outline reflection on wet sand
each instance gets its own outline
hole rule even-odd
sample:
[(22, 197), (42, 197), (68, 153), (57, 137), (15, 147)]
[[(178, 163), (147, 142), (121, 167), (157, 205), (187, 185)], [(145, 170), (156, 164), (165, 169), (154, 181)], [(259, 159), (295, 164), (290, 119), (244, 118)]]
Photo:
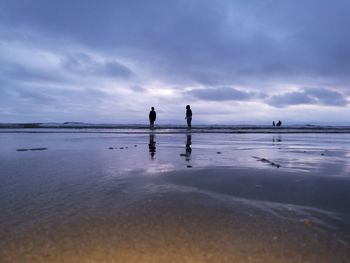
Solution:
[(192, 151), (191, 144), (192, 146), (192, 134), (187, 134), (187, 137), (185, 147), (185, 153), (179, 155), (185, 157), (185, 159), (188, 163), (191, 159), (191, 155)]
[(282, 142), (282, 138), (279, 134), (278, 136), (273, 136), (272, 138), (273, 146), (275, 142)]
[[(69, 262), (149, 262), (261, 262), (282, 263), (307, 262), (311, 263), (350, 262), (350, 231), (349, 218), (350, 182), (349, 178), (350, 135), (308, 135), (283, 134), (283, 143), (276, 135), (274, 144), (271, 134), (195, 134), (193, 140), (196, 147), (192, 155), (192, 132), (181, 134), (159, 134), (152, 132), (141, 135), (116, 135), (49, 134), (42, 137), (35, 134), (3, 134), (0, 150), (0, 237), (0, 262), (52, 263)], [(45, 145), (49, 151), (29, 151), (24, 154), (14, 150), (36, 148)], [(110, 151), (107, 147), (117, 141), (121, 150)], [(162, 141), (155, 157), (157, 139)], [(271, 163), (282, 165), (279, 169)]]
[(186, 161), (190, 161), (190, 159), (192, 151), (191, 144), (192, 146), (192, 135), (190, 134), (187, 135), (186, 146)]
[(149, 137), (149, 145), (148, 143), (149, 148), (149, 152), (152, 160), (153, 160), (156, 152), (156, 145), (155, 136), (154, 134), (150, 134)]

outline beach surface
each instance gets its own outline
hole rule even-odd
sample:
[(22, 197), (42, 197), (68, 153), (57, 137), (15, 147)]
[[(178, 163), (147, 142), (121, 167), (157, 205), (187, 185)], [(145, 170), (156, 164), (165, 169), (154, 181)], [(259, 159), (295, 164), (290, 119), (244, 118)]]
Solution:
[(350, 262), (350, 133), (248, 133), (242, 134), (177, 131), (126, 130), (114, 133), (94, 131), (85, 133), (81, 131), (49, 132), (34, 129), (29, 132), (0, 132), (0, 262), (229, 262)]

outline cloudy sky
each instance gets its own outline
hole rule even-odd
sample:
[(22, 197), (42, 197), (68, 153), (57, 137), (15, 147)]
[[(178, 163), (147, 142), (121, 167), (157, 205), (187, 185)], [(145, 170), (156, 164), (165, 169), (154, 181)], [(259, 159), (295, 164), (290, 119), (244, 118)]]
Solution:
[(158, 116), (158, 124), (184, 124), (185, 106), (189, 103), (193, 110), (193, 124), (237, 124), (270, 123), (281, 118), (285, 123), (315, 123), (350, 124), (350, 0), (175, 0), (124, 0), (58, 0), (0, 0), (0, 122), (53, 122), (76, 121), (96, 123), (147, 123), (149, 108), (155, 106)]

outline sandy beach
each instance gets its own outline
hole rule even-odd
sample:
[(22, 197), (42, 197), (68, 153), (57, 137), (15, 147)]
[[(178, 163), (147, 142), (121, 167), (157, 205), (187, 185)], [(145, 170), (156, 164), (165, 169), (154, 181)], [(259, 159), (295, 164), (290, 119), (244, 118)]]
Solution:
[(145, 132), (93, 133), (76, 132), (72, 133), (0, 133), (0, 258), (2, 262), (320, 262), (350, 262), (350, 134), (307, 133), (237, 134), (175, 132)]

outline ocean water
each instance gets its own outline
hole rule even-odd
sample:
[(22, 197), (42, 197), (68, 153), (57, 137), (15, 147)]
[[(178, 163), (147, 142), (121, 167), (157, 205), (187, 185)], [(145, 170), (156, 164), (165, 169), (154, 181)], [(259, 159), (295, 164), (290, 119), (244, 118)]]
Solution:
[[(115, 124), (96, 124), (74, 123), (48, 123), (26, 124), (0, 124), (0, 133), (14, 132), (21, 133), (76, 133), (114, 133), (142, 134), (150, 132), (148, 125), (132, 124), (125, 125)], [(286, 125), (279, 127), (268, 125), (196, 125), (191, 128), (191, 133), (279, 133), (277, 134), (286, 133), (350, 133), (350, 126), (336, 126), (332, 125), (328, 126), (324, 125)], [(183, 133), (188, 132), (187, 127), (183, 125), (156, 125), (154, 132), (166, 134)]]
[(158, 262), (233, 262), (346, 262), (350, 262), (350, 133), (223, 133), (166, 129), (152, 132), (144, 129), (94, 130), (59, 129), (9, 130), (0, 134), (0, 257), (3, 262)]

